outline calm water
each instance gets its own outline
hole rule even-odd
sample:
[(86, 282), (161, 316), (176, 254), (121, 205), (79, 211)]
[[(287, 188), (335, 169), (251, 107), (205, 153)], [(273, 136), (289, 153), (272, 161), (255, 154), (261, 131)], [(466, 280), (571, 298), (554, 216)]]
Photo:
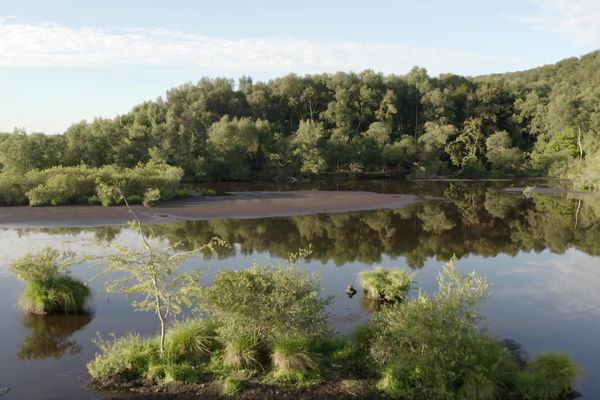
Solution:
[[(247, 220), (215, 220), (155, 226), (156, 233), (161, 240), (179, 243), (182, 249), (191, 248), (217, 235), (235, 245), (230, 250), (221, 253), (217, 259), (197, 257), (186, 268), (204, 267), (207, 283), (217, 269), (248, 267), (254, 260), (260, 264), (280, 264), (289, 252), (312, 245), (313, 255), (299, 266), (320, 273), (326, 294), (335, 296), (333, 324), (341, 332), (347, 332), (368, 319), (370, 304), (359, 294), (350, 300), (343, 292), (348, 283), (356, 285), (358, 272), (376, 265), (414, 269), (419, 286), (435, 291), (435, 278), (443, 263), (454, 255), (461, 271), (475, 270), (491, 282), (493, 294), (481, 307), (488, 327), (500, 337), (516, 340), (532, 355), (542, 351), (560, 351), (568, 353), (582, 366), (585, 374), (577, 386), (586, 399), (597, 398), (600, 389), (600, 346), (596, 343), (600, 328), (600, 201), (576, 195), (536, 195), (532, 198), (501, 190), (518, 182), (426, 182), (406, 184), (372, 181), (334, 184), (300, 184), (226, 185), (214, 186), (218, 191), (319, 189), (364, 190), (393, 193), (417, 193), (426, 199), (419, 205), (404, 209)], [(94, 315), (87, 317), (64, 317), (38, 318), (22, 315), (14, 304), (23, 286), (6, 270), (8, 262), (30, 250), (49, 245), (100, 255), (110, 251), (105, 245), (117, 243), (134, 245), (139, 241), (126, 227), (117, 226), (91, 229), (0, 229), (0, 386), (11, 387), (5, 399), (102, 399), (108, 396), (86, 388), (85, 363), (94, 357), (96, 336), (120, 335), (128, 332), (155, 333), (155, 324), (151, 315), (133, 312), (126, 298), (103, 293), (103, 281), (91, 282), (94, 293)], [(73, 274), (87, 281), (97, 273), (99, 266), (82, 265), (72, 269)]]

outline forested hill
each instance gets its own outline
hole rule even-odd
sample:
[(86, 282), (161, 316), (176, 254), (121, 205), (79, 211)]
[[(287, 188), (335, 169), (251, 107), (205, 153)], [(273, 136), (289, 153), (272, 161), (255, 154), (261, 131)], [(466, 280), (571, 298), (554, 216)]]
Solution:
[(25, 134), (21, 132), (0, 135), (0, 159), (4, 172), (16, 173), (58, 165), (129, 166), (152, 160), (182, 167), (189, 178), (243, 180), (315, 175), (328, 172), (383, 172), (405, 176), (465, 176), (549, 175), (573, 177), (580, 187), (598, 187), (600, 170), (600, 51), (578, 58), (572, 58), (527, 71), (470, 78), (451, 74), (430, 77), (424, 69), (415, 67), (405, 75), (383, 75), (370, 71), (300, 76), (292, 74), (266, 82), (255, 82), (250, 78), (241, 78), (238, 83), (228, 79), (203, 79), (195, 84), (185, 84), (168, 91), (165, 98), (137, 105), (129, 112), (113, 119), (98, 119), (74, 124), (62, 135)]

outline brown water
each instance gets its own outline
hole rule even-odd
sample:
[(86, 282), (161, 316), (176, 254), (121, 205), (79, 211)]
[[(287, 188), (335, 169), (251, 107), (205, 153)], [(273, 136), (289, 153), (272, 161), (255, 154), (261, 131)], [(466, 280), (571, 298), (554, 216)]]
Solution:
[[(217, 269), (249, 266), (255, 260), (260, 264), (282, 262), (289, 252), (312, 245), (313, 255), (299, 266), (320, 273), (326, 293), (335, 296), (333, 324), (341, 332), (348, 332), (369, 317), (369, 304), (358, 295), (350, 300), (344, 293), (345, 286), (356, 283), (358, 272), (375, 265), (387, 267), (404, 266), (415, 270), (418, 285), (435, 291), (435, 278), (444, 261), (455, 255), (459, 269), (466, 271), (475, 270), (491, 281), (493, 294), (481, 307), (489, 328), (500, 337), (516, 340), (532, 355), (542, 351), (562, 351), (571, 355), (583, 367), (584, 375), (577, 387), (587, 399), (596, 398), (600, 392), (600, 353), (595, 334), (600, 331), (600, 225), (600, 201), (574, 194), (545, 194), (527, 198), (519, 193), (508, 193), (501, 188), (522, 185), (517, 182), (424, 182), (408, 184), (383, 181), (360, 182), (295, 184), (214, 185), (218, 191), (315, 189), (366, 190), (391, 193), (410, 193), (424, 196), (425, 200), (417, 206), (402, 209), (243, 220), (226, 219), (163, 225), (154, 228), (159, 238), (190, 248), (219, 236), (235, 245), (216, 259), (194, 259), (185, 268), (202, 265), (207, 283)], [(51, 245), (76, 250), (81, 253), (103, 254), (108, 251), (103, 244), (136, 244), (138, 239), (125, 226), (103, 228), (5, 229), (0, 232), (0, 387), (10, 387), (5, 399), (101, 399), (109, 396), (86, 387), (85, 363), (92, 359), (96, 350), (92, 341), (98, 333), (104, 337), (132, 332), (154, 335), (156, 327), (151, 315), (134, 312), (126, 298), (103, 293), (103, 281), (91, 281), (94, 296), (94, 312), (91, 316), (39, 318), (24, 315), (14, 306), (22, 286), (6, 269), (7, 262), (29, 250)], [(73, 274), (87, 281), (97, 273), (99, 266), (82, 265), (73, 268)]]

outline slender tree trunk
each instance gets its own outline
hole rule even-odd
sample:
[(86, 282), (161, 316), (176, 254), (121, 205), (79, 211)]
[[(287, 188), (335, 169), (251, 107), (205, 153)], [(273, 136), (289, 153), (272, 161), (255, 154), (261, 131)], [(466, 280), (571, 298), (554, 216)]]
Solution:
[(583, 151), (581, 139), (581, 129), (579, 125), (578, 128), (577, 143), (578, 145), (580, 158), (583, 158)]

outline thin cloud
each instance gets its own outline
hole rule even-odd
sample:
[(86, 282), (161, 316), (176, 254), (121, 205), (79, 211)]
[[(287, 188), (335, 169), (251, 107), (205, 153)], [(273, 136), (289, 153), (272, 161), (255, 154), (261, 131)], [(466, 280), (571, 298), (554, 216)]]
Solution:
[(507, 68), (519, 61), (504, 58), (479, 56), (463, 50), (423, 47), (414, 47), (391, 43), (340, 41), (326, 41), (289, 37), (244, 38), (234, 39), (215, 37), (164, 29), (138, 28), (116, 30), (91, 27), (74, 28), (52, 23), (39, 24), (19, 22), (6, 18), (0, 19), (0, 67), (104, 67), (128, 65), (196, 67), (207, 70), (231, 72), (264, 72), (279, 73), (296, 72), (300, 73), (331, 72), (342, 70), (361, 70), (369, 68), (384, 72), (404, 72), (414, 65), (426, 66), (432, 73), (447, 72), (474, 72), (489, 69), (491, 65), (497, 68)]
[(535, 6), (537, 12), (527, 15), (512, 15), (510, 18), (531, 28), (529, 29), (551, 31), (556, 32), (566, 37), (580, 45), (585, 45), (600, 46), (600, 1), (596, 0), (523, 0)]

